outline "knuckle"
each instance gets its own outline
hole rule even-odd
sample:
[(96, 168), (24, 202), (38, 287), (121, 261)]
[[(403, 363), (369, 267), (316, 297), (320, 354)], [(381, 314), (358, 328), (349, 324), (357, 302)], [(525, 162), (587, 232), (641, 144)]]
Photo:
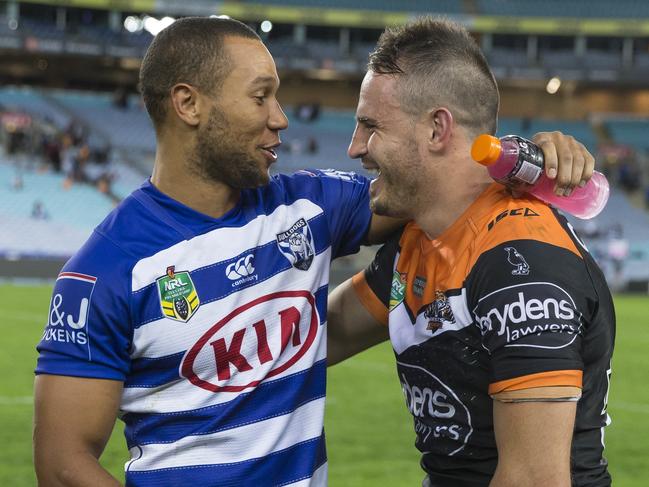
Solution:
[(572, 151), (563, 149), (559, 155), (561, 163), (564, 164), (572, 164), (575, 158)]
[(579, 154), (574, 157), (573, 158), (573, 167), (574, 167), (581, 170), (585, 167), (586, 163), (586, 159), (580, 154)]

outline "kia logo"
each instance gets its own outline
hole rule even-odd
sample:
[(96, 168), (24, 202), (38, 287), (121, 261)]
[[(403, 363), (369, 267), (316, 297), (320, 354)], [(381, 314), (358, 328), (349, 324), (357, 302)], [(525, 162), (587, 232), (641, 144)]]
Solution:
[(237, 308), (211, 327), (187, 352), (181, 364), (181, 374), (193, 384), (211, 392), (237, 392), (257, 386), (263, 380), (281, 374), (301, 359), (312, 345), (318, 332), (319, 320), (314, 297), (308, 290), (275, 292), (255, 299)]

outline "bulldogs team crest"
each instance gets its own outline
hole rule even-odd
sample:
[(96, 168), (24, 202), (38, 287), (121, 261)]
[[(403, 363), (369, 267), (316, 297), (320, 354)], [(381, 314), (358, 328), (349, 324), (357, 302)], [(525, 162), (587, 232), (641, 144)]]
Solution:
[(451, 306), (444, 292), (440, 291), (435, 291), (435, 301), (426, 306), (424, 312), (424, 316), (428, 321), (427, 329), (434, 332), (443, 327), (444, 322), (453, 323), (456, 321), (455, 320)]
[(287, 230), (276, 235), (276, 238), (279, 249), (283, 254), (295, 268), (305, 271), (309, 269), (314, 258), (315, 253), (312, 233), (307, 222), (303, 217), (296, 222)]
[(185, 271), (175, 272), (175, 266), (168, 266), (166, 275), (157, 279), (158, 290), (160, 298), (161, 309), (164, 315), (169, 318), (177, 321), (186, 322), (191, 318), (200, 305), (200, 300), (197, 293), (189, 272)]

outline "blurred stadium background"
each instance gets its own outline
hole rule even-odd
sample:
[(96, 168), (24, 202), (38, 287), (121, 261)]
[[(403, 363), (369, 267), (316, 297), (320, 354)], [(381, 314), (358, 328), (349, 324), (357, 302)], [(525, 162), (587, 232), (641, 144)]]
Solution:
[[(64, 262), (119, 200), (142, 183), (151, 171), (155, 146), (154, 134), (137, 92), (138, 63), (155, 33), (178, 17), (190, 15), (227, 15), (246, 22), (261, 34), (276, 60), (282, 82), (279, 96), (291, 121), (275, 171), (288, 172), (308, 167), (362, 170), (345, 152), (354, 124), (353, 113), (367, 58), (384, 25), (399, 24), (419, 14), (441, 14), (465, 24), (483, 48), (498, 79), (502, 94), (499, 134), (517, 133), (527, 137), (540, 130), (559, 130), (572, 134), (588, 146), (613, 187), (607, 209), (593, 221), (572, 220), (603, 268), (616, 295), (619, 324), (610, 407), (614, 421), (607, 434), (607, 450), (617, 486), (645, 486), (649, 477), (649, 393), (642, 387), (649, 362), (645, 350), (649, 344), (649, 20), (649, 0), (354, 0), (238, 0), (42, 0), (38, 1), (0, 1), (0, 280), (3, 346), (0, 355), (5, 377), (0, 384), (0, 485), (35, 486), (31, 463), (31, 387), (36, 345), (45, 322), (51, 282)], [(331, 370), (327, 420), (332, 485), (418, 485), (420, 478), (410, 421), (403, 406), (389, 348), (385, 345)], [(119, 425), (104, 457), (106, 465), (119, 476), (126, 453)], [(334, 281), (339, 281), (366, 263), (373, 251), (366, 250), (358, 257), (342, 259), (334, 267)]]

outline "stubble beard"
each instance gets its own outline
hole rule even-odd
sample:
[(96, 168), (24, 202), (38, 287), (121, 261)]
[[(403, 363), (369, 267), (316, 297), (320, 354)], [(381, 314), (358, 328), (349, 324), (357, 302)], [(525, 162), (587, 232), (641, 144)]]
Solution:
[[(370, 207), (373, 212), (378, 215), (404, 219), (412, 219), (416, 209), (420, 196), (418, 165), (416, 160), (411, 160), (407, 163), (403, 162), (393, 162), (392, 167), (396, 168), (399, 165), (398, 169), (390, 169), (388, 170), (384, 167), (381, 172), (382, 183), (382, 187), (378, 195), (370, 200)], [(417, 153), (413, 153), (412, 157), (418, 157)], [(399, 158), (403, 161), (403, 157)]]
[(229, 123), (216, 108), (212, 108), (209, 115), (207, 125), (203, 128), (199, 129), (193, 154), (190, 158), (190, 170), (203, 179), (224, 184), (235, 189), (247, 189), (262, 186), (269, 182), (269, 173), (261, 169), (259, 164), (245, 149), (248, 136), (244, 134), (237, 134), (230, 127)]

